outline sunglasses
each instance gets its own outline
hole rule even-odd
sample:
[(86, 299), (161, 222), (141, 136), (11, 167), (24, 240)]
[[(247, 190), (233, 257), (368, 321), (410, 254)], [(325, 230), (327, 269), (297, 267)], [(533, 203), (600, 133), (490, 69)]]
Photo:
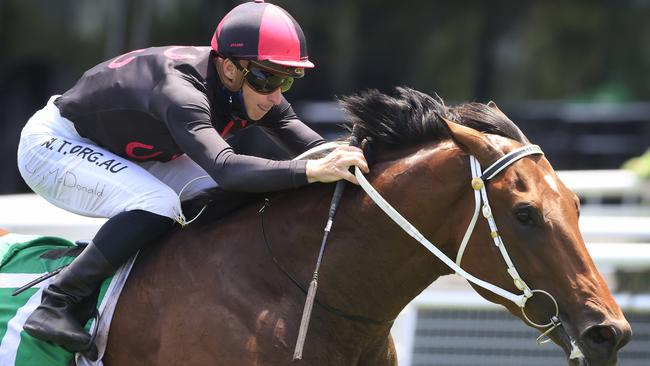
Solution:
[(280, 76), (257, 67), (253, 67), (247, 68), (242, 66), (236, 61), (233, 62), (236, 66), (243, 74), (245, 80), (253, 90), (261, 94), (270, 94), (279, 88), (283, 93), (289, 90), (293, 84), (294, 78), (289, 76)]

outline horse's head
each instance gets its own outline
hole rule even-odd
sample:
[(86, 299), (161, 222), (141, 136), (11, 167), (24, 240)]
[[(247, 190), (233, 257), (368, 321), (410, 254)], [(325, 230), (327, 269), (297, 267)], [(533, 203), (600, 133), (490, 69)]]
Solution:
[[(534, 154), (518, 159), (485, 183), (491, 209), (509, 258), (495, 245), (490, 227), (480, 217), (462, 257), (462, 268), (473, 276), (513, 293), (522, 294), (521, 289), (531, 290), (522, 311), (519, 304), (473, 284), (477, 291), (488, 300), (503, 305), (529, 325), (545, 333), (553, 324), (562, 323), (548, 333), (549, 337), (564, 349), (570, 364), (577, 366), (611, 366), (617, 363), (617, 351), (630, 340), (631, 329), (589, 255), (578, 227), (579, 202), (576, 196), (562, 183), (543, 154)], [(493, 104), (470, 103), (455, 107), (446, 107), (442, 101), (407, 88), (398, 88), (395, 97), (372, 91), (345, 99), (343, 103), (360, 135), (369, 139), (380, 151), (390, 151), (382, 157), (388, 162), (376, 169), (373, 184), (381, 188), (394, 201), (401, 199), (405, 191), (413, 193), (421, 203), (405, 215), (415, 219), (416, 226), (423, 228), (424, 234), (443, 242), (444, 250), (452, 259), (459, 250), (465, 229), (472, 215), (475, 198), (469, 179), (469, 156), (475, 156), (483, 170), (507, 154), (530, 143), (519, 129)], [(509, 259), (525, 283), (518, 289), (507, 269)], [(441, 222), (427, 232), (426, 227), (432, 216)], [(432, 211), (429, 207), (444, 205), (444, 211)], [(415, 149), (406, 149), (408, 156), (399, 155), (410, 143)], [(426, 199), (432, 199), (437, 204), (423, 205)], [(456, 145), (442, 142), (450, 136)], [(549, 321), (558, 312), (558, 319), (553, 323)], [(437, 170), (448, 169), (445, 176)], [(437, 188), (445, 193), (432, 193)], [(409, 206), (402, 203), (402, 208), (408, 210)], [(453, 194), (459, 197), (444, 197)]]
[[(486, 183), (492, 212), (504, 243), (515, 267), (530, 289), (547, 291), (557, 302), (561, 326), (549, 333), (550, 337), (565, 350), (572, 365), (616, 365), (617, 351), (630, 340), (631, 329), (588, 253), (578, 226), (579, 200), (561, 181), (544, 155), (530, 155), (512, 164)], [(482, 230), (477, 230), (462, 260), (463, 268), (480, 278), (516, 292), (512, 277), (506, 273), (506, 263), (492, 241), (485, 225)], [(458, 124), (447, 122), (453, 139), (464, 152), (477, 158), (484, 169), (509, 152), (523, 146), (520, 142), (497, 135), (488, 135)], [(538, 324), (547, 324), (557, 310), (552, 298), (541, 292), (534, 292), (522, 311), (517, 305), (477, 287), (478, 292), (490, 300), (505, 305), (511, 312), (531, 325), (530, 320)], [(500, 113), (494, 104), (486, 105)], [(547, 330), (539, 326), (540, 331)]]

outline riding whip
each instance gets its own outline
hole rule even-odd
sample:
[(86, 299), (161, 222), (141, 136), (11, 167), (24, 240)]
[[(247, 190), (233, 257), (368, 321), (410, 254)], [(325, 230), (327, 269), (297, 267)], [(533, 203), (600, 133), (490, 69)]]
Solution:
[[(346, 186), (346, 180), (341, 180), (337, 182), (330, 206), (326, 225), (324, 229), (324, 233), (317, 261), (311, 282), (308, 291), (299, 330), (299, 332), (293, 357), (293, 361), (301, 359), (312, 310), (316, 294), (318, 283), (318, 274), (330, 230), (341, 198)], [(353, 127), (349, 145), (358, 147), (360, 142)]]
[[(51, 271), (46, 273), (15, 290), (11, 294), (12, 296), (16, 296), (37, 284), (46, 280), (56, 275), (68, 266), (70, 264), (65, 264)], [(79, 248), (85, 248), (90, 242), (86, 240), (76, 240), (75, 245)]]
[(30, 288), (39, 283), (56, 275), (69, 265), (67, 264), (63, 265), (50, 272), (46, 273), (43, 275), (35, 279), (15, 290), (11, 293), (12, 296), (16, 296), (20, 294)]

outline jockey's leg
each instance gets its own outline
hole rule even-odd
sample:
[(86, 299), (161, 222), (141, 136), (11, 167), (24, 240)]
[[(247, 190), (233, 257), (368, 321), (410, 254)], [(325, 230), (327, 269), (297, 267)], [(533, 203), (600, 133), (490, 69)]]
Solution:
[[(87, 216), (109, 218), (93, 240), (92, 244), (66, 269), (60, 273), (43, 295), (43, 303), (26, 322), (25, 329), (34, 336), (61, 344), (73, 352), (88, 346), (89, 336), (71, 313), (80, 300), (92, 294), (102, 281), (143, 246), (153, 241), (170, 227), (173, 221), (183, 221), (178, 190), (183, 177), (188, 180), (205, 173), (185, 158), (165, 163), (141, 164), (122, 158), (78, 135), (72, 123), (61, 116), (51, 99), (47, 106), (33, 116), (23, 130), (18, 151), (18, 167), (23, 177), (32, 190), (57, 206), (72, 212)], [(215, 185), (204, 180), (203, 184)]]
[(184, 154), (171, 161), (165, 162), (148, 162), (139, 164), (152, 175), (174, 190), (178, 194), (181, 201), (189, 200), (204, 191), (217, 186), (214, 180), (196, 163), (187, 156)]
[(43, 291), (42, 303), (28, 318), (23, 328), (31, 336), (58, 344), (73, 352), (85, 350), (90, 347), (91, 335), (81, 326), (74, 313), (78, 304), (97, 290), (104, 279), (113, 274), (115, 270), (136, 253), (139, 249), (167, 231), (173, 223), (170, 218), (141, 210), (121, 212), (108, 220), (100, 229), (93, 240), (74, 261), (59, 274), (48, 288)]

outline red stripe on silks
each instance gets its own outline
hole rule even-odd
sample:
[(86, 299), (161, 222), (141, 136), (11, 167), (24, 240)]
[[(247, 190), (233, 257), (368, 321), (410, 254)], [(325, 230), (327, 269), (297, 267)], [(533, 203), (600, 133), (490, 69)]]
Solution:
[(260, 37), (258, 45), (259, 59), (264, 60), (274, 58), (279, 58), (300, 61), (300, 43), (292, 20), (279, 8), (275, 6), (266, 6), (264, 10), (260, 27)]
[(234, 121), (232, 120), (230, 120), (227, 124), (224, 129), (221, 133), (220, 136), (222, 137), (226, 136), (226, 135), (234, 125)]
[(155, 151), (149, 154), (141, 155), (137, 154), (136, 149), (141, 150), (152, 150), (155, 148), (153, 145), (149, 145), (141, 142), (133, 141), (126, 144), (125, 149), (125, 153), (131, 158), (137, 160), (147, 160), (153, 158), (163, 153), (160, 151)]

